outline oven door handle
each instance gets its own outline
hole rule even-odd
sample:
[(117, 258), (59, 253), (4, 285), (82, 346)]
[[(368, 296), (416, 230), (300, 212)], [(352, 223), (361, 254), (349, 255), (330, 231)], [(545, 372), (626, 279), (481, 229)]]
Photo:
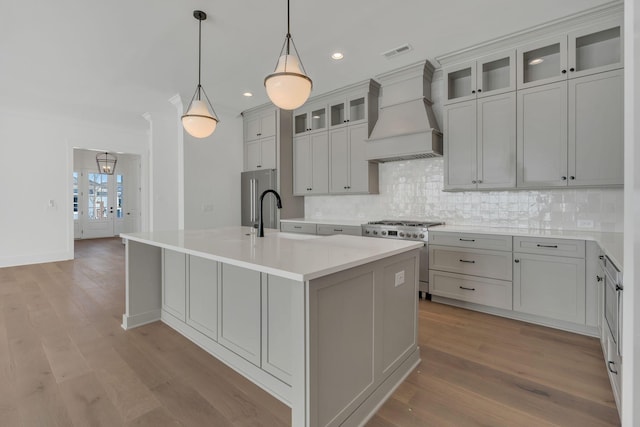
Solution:
[(623, 288), (616, 283), (617, 305), (617, 333), (616, 342), (617, 352), (620, 357), (622, 354), (622, 317), (621, 319), (622, 313), (622, 292)]

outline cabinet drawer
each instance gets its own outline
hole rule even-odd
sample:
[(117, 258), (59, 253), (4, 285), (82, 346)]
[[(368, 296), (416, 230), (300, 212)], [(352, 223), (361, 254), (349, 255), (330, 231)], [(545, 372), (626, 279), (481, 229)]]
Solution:
[(349, 226), (339, 225), (317, 224), (317, 235), (324, 235), (345, 234), (349, 235), (362, 236), (362, 230), (361, 226)]
[(585, 258), (585, 241), (581, 240), (558, 239), (523, 237), (514, 237), (514, 252), (519, 252), (536, 254), (565, 256), (577, 258)]
[(448, 247), (429, 245), (429, 265), (431, 269), (477, 276), (480, 276), (503, 280), (512, 280), (512, 256), (510, 252), (481, 250), (475, 249), (455, 249)]
[(316, 234), (316, 224), (312, 223), (307, 223), (285, 222), (281, 222), (281, 231), (284, 232), (300, 233), (309, 234)]
[(429, 243), (436, 245), (483, 249), (512, 251), (512, 237), (505, 235), (478, 234), (464, 233), (458, 233), (429, 231)]
[(429, 290), (432, 295), (440, 296), (474, 303), (511, 310), (512, 308), (512, 282), (464, 275), (460, 274), (430, 270)]

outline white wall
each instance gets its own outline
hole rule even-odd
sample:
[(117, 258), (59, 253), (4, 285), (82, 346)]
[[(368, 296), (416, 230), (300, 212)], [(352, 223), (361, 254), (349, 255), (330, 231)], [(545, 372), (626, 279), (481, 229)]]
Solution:
[(185, 208), (185, 229), (197, 229), (231, 225), (240, 225), (240, 175), (243, 163), (243, 127), (241, 115), (217, 109), (220, 121), (213, 135), (204, 139), (193, 138), (185, 132), (184, 137), (184, 153), (185, 167), (184, 174), (185, 192), (184, 196)]
[(625, 0), (625, 212), (624, 273), (623, 309), (622, 402), (622, 426), (640, 426), (640, 294), (638, 290), (640, 282), (639, 275), (636, 271), (640, 266), (640, 131), (638, 127), (640, 120), (640, 8), (636, 0)]
[[(0, 208), (0, 267), (63, 260), (73, 258), (72, 172), (73, 171), (73, 147), (102, 149), (112, 151), (123, 151), (141, 155), (147, 153), (148, 136), (146, 131), (100, 125), (43, 113), (21, 113), (0, 106), (0, 180), (2, 187), (2, 204)], [(143, 168), (149, 167), (145, 161)]]

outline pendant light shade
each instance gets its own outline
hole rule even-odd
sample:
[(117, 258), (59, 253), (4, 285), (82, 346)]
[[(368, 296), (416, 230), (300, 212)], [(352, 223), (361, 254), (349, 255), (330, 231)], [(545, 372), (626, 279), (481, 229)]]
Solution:
[[(182, 117), (183, 128), (192, 136), (196, 138), (204, 138), (209, 136), (215, 131), (218, 121), (215, 111), (205, 91), (201, 84), (201, 25), (203, 20), (206, 20), (207, 16), (205, 12), (197, 10), (192, 13), (199, 22), (198, 68), (198, 85), (185, 114)], [(204, 99), (201, 98), (204, 93)]]
[(115, 171), (115, 167), (117, 162), (117, 157), (107, 152), (96, 155), (96, 159), (98, 170), (98, 172), (102, 174), (113, 175)]
[[(264, 83), (267, 93), (271, 101), (278, 107), (287, 110), (293, 110), (303, 105), (310, 95), (312, 88), (312, 80), (308, 77), (300, 58), (290, 33), (290, 27), (289, 0), (287, 0), (287, 32), (283, 46), (274, 72), (266, 77)], [(293, 51), (290, 49), (293, 45)]]

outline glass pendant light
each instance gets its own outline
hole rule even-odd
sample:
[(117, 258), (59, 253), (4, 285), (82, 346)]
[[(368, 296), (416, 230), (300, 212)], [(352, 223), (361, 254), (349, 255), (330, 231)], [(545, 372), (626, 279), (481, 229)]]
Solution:
[[(189, 105), (187, 111), (181, 118), (184, 129), (192, 136), (198, 138), (204, 138), (210, 135), (214, 132), (219, 121), (217, 117), (214, 109), (205, 91), (201, 84), (201, 25), (203, 20), (206, 20), (207, 16), (204, 11), (194, 10), (193, 15), (199, 22), (198, 70), (198, 85)], [(200, 97), (204, 93), (204, 100)]]
[[(287, 0), (287, 32), (283, 46), (274, 72), (265, 78), (264, 83), (268, 95), (270, 99), (277, 107), (287, 110), (293, 110), (303, 105), (310, 95), (312, 88), (312, 81), (307, 75), (296, 48), (290, 33), (290, 25), (289, 0)], [(293, 52), (289, 49), (293, 45)]]
[(98, 172), (102, 174), (112, 175), (114, 174), (117, 161), (117, 157), (107, 152), (96, 155), (96, 160), (98, 168)]

